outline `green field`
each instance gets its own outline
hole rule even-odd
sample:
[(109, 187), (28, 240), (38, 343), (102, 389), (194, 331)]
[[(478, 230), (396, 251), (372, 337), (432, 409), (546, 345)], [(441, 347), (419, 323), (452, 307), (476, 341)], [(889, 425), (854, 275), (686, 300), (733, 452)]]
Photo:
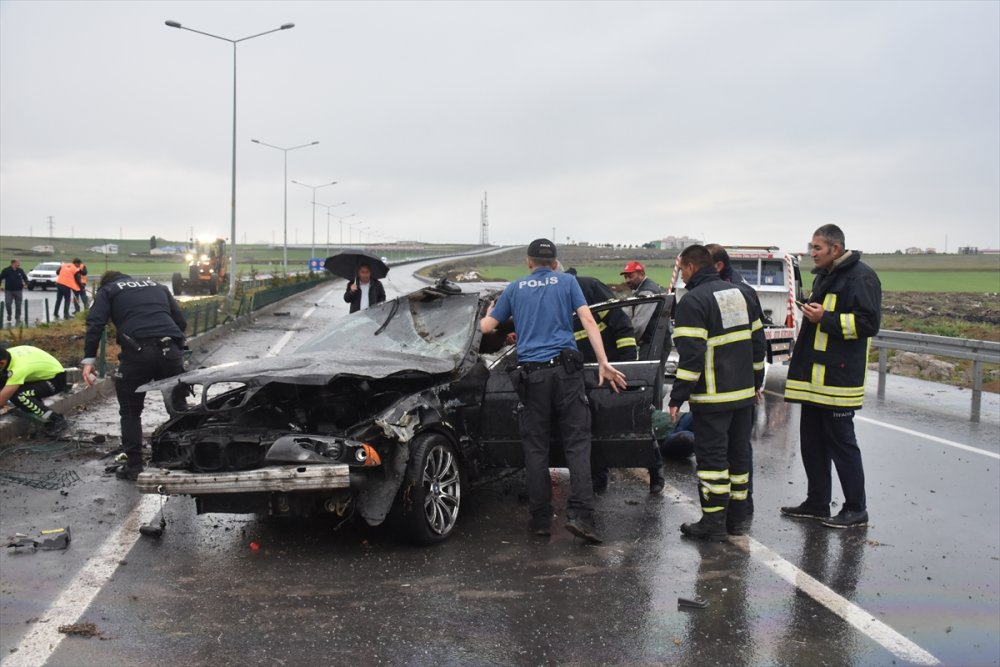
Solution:
[[(27, 272), (41, 262), (68, 261), (78, 256), (87, 266), (92, 281), (106, 270), (116, 270), (137, 277), (150, 277), (164, 281), (176, 272), (187, 273), (187, 264), (183, 257), (149, 256), (150, 239), (75, 239), (0, 236), (0, 266), (6, 266), (11, 258), (18, 258)], [(283, 248), (260, 244), (238, 245), (237, 252), (237, 274), (247, 277), (254, 273), (280, 273), (283, 261)], [(387, 257), (390, 261), (410, 257), (432, 256), (467, 251), (476, 246), (462, 245), (408, 243), (404, 244), (353, 245), (349, 248), (362, 248), (375, 255)], [(288, 248), (288, 272), (306, 272), (311, 251), (307, 248)], [(119, 246), (119, 254), (107, 255), (91, 252), (88, 248), (113, 242)], [(30, 247), (42, 244), (54, 245), (56, 252), (53, 256), (30, 252)], [(182, 241), (157, 239), (157, 247), (184, 245)], [(316, 256), (327, 257), (327, 246), (316, 246)], [(338, 253), (338, 248), (330, 247), (330, 254)]]
[(984, 271), (879, 271), (878, 274), (882, 284), (883, 291), (906, 292), (945, 292), (949, 293), (962, 292), (973, 293), (1000, 292), (1000, 273)]

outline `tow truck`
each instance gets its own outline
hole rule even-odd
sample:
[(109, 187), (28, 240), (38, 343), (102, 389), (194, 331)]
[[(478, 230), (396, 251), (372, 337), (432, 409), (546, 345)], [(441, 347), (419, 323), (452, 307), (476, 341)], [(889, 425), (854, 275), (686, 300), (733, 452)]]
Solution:
[[(764, 330), (767, 343), (767, 363), (773, 363), (788, 360), (801, 324), (801, 313), (794, 303), (803, 300), (802, 283), (798, 257), (773, 246), (725, 246), (729, 255), (731, 267), (741, 275), (744, 281), (753, 287), (759, 296), (764, 316)], [(679, 256), (671, 280), (671, 288), (679, 300), (686, 290), (679, 273)]]
[(227, 274), (227, 261), (224, 239), (219, 238), (214, 240), (198, 240), (193, 243), (190, 251), (186, 254), (185, 258), (188, 264), (187, 277), (178, 271), (172, 275), (172, 290), (175, 297), (184, 294), (200, 294), (207, 293), (211, 295), (217, 294)]

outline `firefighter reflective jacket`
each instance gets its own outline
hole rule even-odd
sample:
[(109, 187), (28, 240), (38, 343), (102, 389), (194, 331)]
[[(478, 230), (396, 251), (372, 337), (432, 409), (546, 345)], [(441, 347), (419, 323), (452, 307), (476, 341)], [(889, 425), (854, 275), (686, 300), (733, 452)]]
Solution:
[(823, 304), (825, 312), (817, 326), (803, 318), (802, 327), (795, 344), (789, 367), (785, 393), (785, 401), (813, 404), (818, 407), (833, 409), (860, 409), (863, 402), (870, 338), (879, 332), (881, 307), (881, 284), (875, 272), (860, 261), (861, 254), (850, 250), (830, 271), (817, 271), (812, 292), (806, 301)]
[(674, 342), (679, 355), (678, 367), (669, 402), (669, 406), (679, 406), (688, 400), (692, 411), (724, 411), (752, 405), (763, 378), (765, 343), (760, 319), (751, 320), (747, 300), (737, 287), (722, 280), (711, 265), (695, 273), (687, 284), (688, 291), (677, 304), (675, 314)]
[[(636, 338), (632, 324), (628, 316), (621, 308), (617, 308), (597, 312), (595, 318), (609, 362), (632, 361), (637, 359), (638, 350)], [(602, 282), (595, 278), (584, 276), (575, 276), (589, 306), (615, 299), (615, 293)], [(575, 321), (574, 338), (579, 349), (584, 356), (586, 362), (595, 362), (596, 358), (586, 333), (579, 321)]]

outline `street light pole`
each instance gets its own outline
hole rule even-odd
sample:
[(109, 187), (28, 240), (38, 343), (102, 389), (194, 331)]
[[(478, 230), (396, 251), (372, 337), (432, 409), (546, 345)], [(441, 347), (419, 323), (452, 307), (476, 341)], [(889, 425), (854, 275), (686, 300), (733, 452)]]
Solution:
[(322, 207), (326, 208), (327, 221), (326, 230), (326, 250), (328, 257), (330, 253), (330, 242), (329, 229), (330, 225), (331, 209), (339, 206), (346, 205), (346, 201), (334, 204), (326, 205), (321, 203), (317, 204)]
[(287, 255), (288, 246), (287, 229), (287, 185), (288, 181), (287, 174), (287, 162), (288, 152), (294, 150), (311, 146), (317, 145), (320, 141), (314, 141), (308, 144), (285, 148), (263, 142), (253, 138), (251, 141), (260, 145), (283, 151), (284, 157), (284, 178), (283, 182), (284, 190), (284, 229), (283, 252), (283, 271), (286, 276), (288, 274)]
[(231, 43), (233, 47), (233, 112), (231, 210), (230, 249), (229, 288), (227, 299), (227, 305), (231, 305), (235, 296), (236, 263), (237, 259), (236, 246), (236, 161), (237, 145), (236, 141), (237, 119), (237, 43), (279, 31), (293, 28), (295, 23), (286, 23), (277, 28), (253, 35), (237, 39), (230, 39), (184, 26), (176, 21), (168, 20), (164, 23), (169, 27), (185, 30)]
[[(346, 216), (339, 216), (340, 234), (340, 245), (342, 248), (344, 243), (343, 236), (343, 224), (344, 226), (343, 220), (346, 218), (353, 217), (356, 215), (353, 213)], [(350, 226), (350, 223), (347, 224)]]
[(316, 186), (313, 186), (294, 180), (290, 182), (312, 189), (313, 194), (312, 199), (312, 247), (310, 257), (311, 260), (315, 255), (315, 220), (316, 198), (316, 191), (321, 188), (335, 185), (339, 182), (335, 181)]

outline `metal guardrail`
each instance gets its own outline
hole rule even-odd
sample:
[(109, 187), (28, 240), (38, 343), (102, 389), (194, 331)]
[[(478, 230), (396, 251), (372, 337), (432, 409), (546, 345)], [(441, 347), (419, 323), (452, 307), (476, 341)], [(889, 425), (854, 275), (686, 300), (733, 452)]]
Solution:
[(905, 351), (956, 359), (969, 360), (973, 361), (971, 421), (980, 422), (983, 375), (983, 364), (987, 363), (1000, 365), (1000, 342), (955, 338), (935, 335), (883, 330), (872, 339), (872, 346), (879, 349), (878, 399), (884, 399), (889, 349)]

